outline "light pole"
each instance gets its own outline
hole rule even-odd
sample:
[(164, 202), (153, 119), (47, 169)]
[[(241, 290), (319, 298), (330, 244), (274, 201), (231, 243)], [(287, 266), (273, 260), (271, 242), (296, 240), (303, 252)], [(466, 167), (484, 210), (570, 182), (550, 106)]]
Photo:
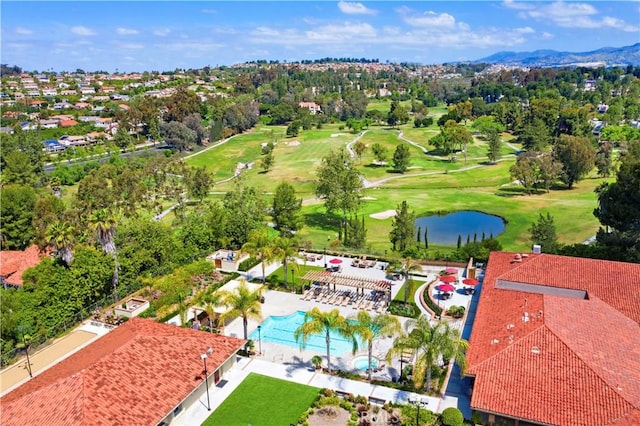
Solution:
[(324, 267), (326, 270), (327, 266), (326, 253), (326, 245), (323, 250), (324, 254)]
[(207, 400), (207, 410), (209, 411), (211, 410), (210, 403), (209, 391), (208, 380), (208, 374), (206, 361), (207, 357), (213, 353), (213, 350), (210, 346), (206, 351), (206, 352), (200, 355), (200, 356), (203, 361), (204, 369), (205, 381)]
[(259, 339), (259, 354), (262, 355), (261, 344), (261, 325), (258, 325), (257, 327)]
[(292, 281), (292, 285), (294, 288), (295, 290), (295, 285), (294, 272), (294, 268), (291, 269)]
[(428, 405), (428, 401), (423, 399), (421, 399), (416, 396), (412, 398), (411, 396), (409, 399), (409, 403), (413, 405), (417, 408), (416, 421), (416, 426), (419, 426), (419, 422), (420, 416), (419, 417), (420, 412), (420, 408)]

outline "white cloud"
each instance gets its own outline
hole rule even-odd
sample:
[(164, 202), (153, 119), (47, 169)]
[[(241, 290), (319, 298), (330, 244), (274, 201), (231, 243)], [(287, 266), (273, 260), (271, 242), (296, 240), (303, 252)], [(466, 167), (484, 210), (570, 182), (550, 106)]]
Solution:
[(640, 31), (640, 27), (636, 25), (630, 24), (620, 19), (613, 17), (600, 15), (597, 9), (590, 4), (573, 2), (569, 3), (561, 1), (551, 3), (537, 3), (542, 5), (529, 9), (518, 14), (522, 18), (529, 18), (540, 21), (548, 21), (560, 27), (569, 28), (575, 28), (596, 29), (603, 28), (616, 29), (628, 32), (635, 32)]
[(217, 12), (217, 10), (213, 9), (205, 9), (207, 8), (203, 9), (200, 11), (204, 14), (216, 14)]
[(133, 49), (135, 50), (144, 49), (144, 44), (140, 43), (117, 43), (117, 47), (120, 49)]
[(93, 30), (87, 27), (81, 26), (75, 26), (70, 28), (70, 30), (73, 34), (83, 36), (92, 36), (96, 34), (97, 33)]
[(553, 34), (552, 34), (548, 32), (544, 32), (541, 34), (541, 38), (547, 40), (554, 38)]
[(403, 18), (406, 24), (416, 27), (425, 27), (450, 28), (454, 28), (456, 25), (456, 20), (452, 15), (445, 13), (438, 14), (432, 11), (428, 11), (420, 15), (410, 15)]
[(373, 15), (377, 14), (377, 10), (371, 9), (368, 8), (361, 3), (357, 2), (346, 2), (342, 0), (338, 2), (338, 7), (340, 11), (346, 14), (354, 14)]
[(33, 33), (33, 31), (27, 28), (22, 27), (18, 27), (16, 28), (15, 29), (15, 33), (19, 35), (32, 35)]
[(522, 27), (520, 28), (516, 28), (515, 31), (520, 34), (531, 34), (535, 33), (535, 30), (533, 28), (529, 27)]
[(157, 36), (164, 37), (170, 34), (171, 32), (172, 31), (168, 28), (159, 28), (161, 29), (156, 29), (152, 31), (153, 34)]
[(529, 10), (533, 8), (534, 6), (528, 3), (525, 3), (517, 2), (514, 0), (506, 0), (502, 3), (506, 8), (518, 10)]
[(135, 29), (133, 29), (120, 27), (116, 29), (116, 33), (119, 35), (135, 35), (139, 33), (139, 31)]
[(338, 40), (350, 39), (357, 40), (361, 38), (372, 38), (376, 36), (376, 29), (367, 23), (356, 23), (354, 24), (347, 22), (342, 25), (336, 25), (334, 24), (322, 26), (305, 32), (306, 37), (310, 40), (324, 40), (326, 41), (333, 40), (340, 41)]

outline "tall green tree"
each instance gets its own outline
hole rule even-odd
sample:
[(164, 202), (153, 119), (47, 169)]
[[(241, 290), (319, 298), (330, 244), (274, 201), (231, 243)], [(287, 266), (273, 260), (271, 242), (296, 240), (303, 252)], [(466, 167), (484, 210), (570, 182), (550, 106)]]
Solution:
[(114, 260), (114, 269), (112, 277), (112, 283), (114, 294), (114, 301), (117, 301), (118, 292), (117, 290), (119, 279), (119, 266), (117, 250), (114, 239), (117, 227), (117, 219), (113, 213), (106, 209), (98, 209), (89, 219), (90, 228), (95, 232), (96, 239), (105, 253), (111, 256)]
[(415, 320), (411, 319), (405, 323), (405, 334), (397, 338), (387, 355), (387, 361), (390, 362), (393, 356), (402, 356), (403, 350), (410, 349), (416, 351), (416, 359), (413, 370), (413, 380), (416, 388), (424, 387), (429, 391), (433, 366), (441, 359), (446, 361), (455, 360), (464, 372), (467, 364), (464, 354), (468, 347), (468, 342), (460, 337), (459, 331), (451, 327), (447, 321), (439, 321), (434, 324), (424, 315)]
[(388, 153), (386, 148), (380, 144), (376, 143), (371, 146), (371, 148), (372, 152), (377, 161), (380, 163), (384, 162), (386, 160)]
[(409, 277), (412, 272), (419, 272), (423, 270), (420, 263), (410, 257), (405, 257), (407, 258), (402, 259), (399, 265), (399, 269), (403, 276), (405, 281), (404, 285), (403, 302), (406, 306), (408, 300), (408, 296), (411, 289), (412, 293), (415, 289), (411, 288), (413, 283)]
[(23, 250), (30, 244), (34, 236), (33, 222), (34, 216), (34, 209), (36, 202), (36, 195), (35, 191), (32, 187), (19, 185), (7, 185), (0, 188), (0, 245), (2, 249), (17, 250)]
[(47, 239), (64, 263), (69, 267), (73, 259), (73, 246), (75, 242), (75, 235), (73, 227), (69, 223), (58, 221), (51, 223), (47, 230)]
[(227, 306), (228, 311), (221, 315), (221, 320), (242, 316), (243, 324), (244, 339), (248, 340), (248, 319), (253, 319), (258, 321), (262, 320), (260, 297), (262, 293), (262, 286), (259, 290), (252, 291), (245, 280), (240, 278), (240, 284), (231, 292), (221, 291), (223, 304)]
[(486, 136), (488, 144), (487, 153), (488, 158), (491, 163), (495, 163), (500, 156), (500, 151), (502, 143), (501, 144), (500, 136), (498, 132), (494, 130), (489, 130)]
[(229, 245), (233, 248), (240, 248), (248, 239), (249, 232), (254, 229), (261, 229), (266, 223), (266, 203), (254, 187), (244, 186), (238, 183), (233, 190), (224, 195), (224, 205), (229, 219), (226, 224), (226, 235)]
[(400, 322), (395, 316), (384, 314), (380, 314), (372, 317), (367, 311), (361, 309), (356, 315), (351, 317), (353, 325), (353, 332), (360, 340), (366, 344), (368, 355), (368, 368), (367, 370), (368, 380), (371, 381), (372, 375), (372, 365), (373, 347), (374, 341), (380, 337), (389, 335), (394, 336), (400, 334), (402, 330)]
[(563, 172), (561, 177), (564, 183), (571, 189), (574, 183), (580, 180), (590, 172), (594, 166), (595, 156), (595, 150), (588, 138), (563, 135), (561, 135), (554, 148), (554, 156), (563, 166)]
[(393, 251), (397, 250), (402, 252), (415, 240), (415, 213), (410, 211), (406, 199), (397, 207), (395, 216), (392, 220), (392, 228), (389, 235)]
[(341, 214), (340, 227), (343, 231), (344, 242), (347, 242), (347, 221), (350, 214), (357, 214), (360, 204), (361, 192), (363, 188), (362, 180), (360, 175), (346, 150), (342, 149), (332, 152), (327, 156), (322, 159), (322, 163), (317, 172), (318, 180), (316, 186), (316, 195), (324, 199), (327, 212), (332, 213), (337, 211)]
[(218, 306), (223, 306), (223, 294), (219, 291), (209, 286), (206, 290), (199, 292), (196, 296), (195, 301), (207, 314), (209, 325), (210, 332), (213, 333), (214, 329), (214, 318), (218, 323), (220, 318), (215, 318), (217, 314), (215, 310)]
[(533, 223), (529, 230), (531, 237), (532, 244), (539, 244), (546, 253), (557, 253), (559, 246), (554, 220), (550, 213), (547, 212), (546, 216), (540, 213), (537, 222)]
[[(294, 264), (294, 268), (297, 268), (297, 261), (299, 248), (297, 240), (292, 238), (280, 237), (276, 237), (272, 242), (270, 249), (269, 249), (274, 259), (277, 259), (281, 261), (284, 269), (283, 276), (283, 283), (286, 288), (288, 285), (287, 277), (288, 275), (288, 263), (293, 260)], [(292, 283), (293, 286), (296, 283)]]
[(410, 164), (410, 156), (411, 156), (409, 148), (406, 144), (401, 144), (396, 147), (393, 156), (393, 165), (395, 170), (401, 173), (405, 173), (407, 171)]
[(252, 256), (260, 259), (262, 271), (263, 283), (266, 283), (266, 273), (265, 271), (267, 262), (270, 262), (274, 257), (268, 233), (267, 227), (250, 231), (248, 236), (248, 240), (242, 247), (242, 251), (247, 253)]
[(331, 372), (331, 353), (330, 349), (331, 341), (331, 333), (335, 332), (347, 339), (352, 341), (352, 352), (355, 353), (358, 348), (358, 343), (354, 333), (352, 325), (342, 316), (337, 308), (327, 312), (321, 311), (319, 308), (315, 307), (305, 313), (303, 324), (298, 327), (294, 332), (294, 337), (300, 344), (301, 349), (305, 348), (309, 337), (315, 334), (324, 334), (326, 344), (326, 348), (328, 371)]
[(203, 167), (199, 167), (188, 169), (185, 177), (184, 177), (189, 197), (198, 199), (201, 202), (208, 194), (214, 183), (212, 174), (208, 172), (204, 166)]
[(290, 184), (286, 182), (281, 182), (276, 188), (272, 206), (272, 218), (275, 225), (275, 229), (279, 231), (282, 237), (291, 237), (301, 228), (303, 223), (301, 215), (301, 211), (302, 199), (296, 198), (295, 188)]

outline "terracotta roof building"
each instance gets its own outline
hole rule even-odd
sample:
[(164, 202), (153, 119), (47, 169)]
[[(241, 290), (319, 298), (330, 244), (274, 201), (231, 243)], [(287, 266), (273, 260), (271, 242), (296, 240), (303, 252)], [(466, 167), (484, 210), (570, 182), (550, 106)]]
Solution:
[(21, 287), (23, 284), (22, 274), (25, 270), (31, 267), (38, 265), (44, 255), (35, 244), (22, 251), (16, 250), (6, 250), (0, 251), (0, 282), (6, 290), (7, 286)]
[(471, 408), (488, 415), (489, 424), (503, 419), (509, 424), (596, 425), (640, 425), (640, 265), (636, 264), (543, 254), (525, 255), (495, 251), (489, 258), (467, 354), (468, 366), (467, 374), (473, 378)]
[(245, 340), (155, 322), (149, 319), (134, 318), (20, 386), (0, 399), (3, 425), (146, 425), (167, 424), (183, 409), (202, 398), (205, 392), (203, 363), (200, 355), (210, 347), (214, 349), (207, 360), (209, 383), (217, 383), (234, 364), (237, 351), (244, 345)]

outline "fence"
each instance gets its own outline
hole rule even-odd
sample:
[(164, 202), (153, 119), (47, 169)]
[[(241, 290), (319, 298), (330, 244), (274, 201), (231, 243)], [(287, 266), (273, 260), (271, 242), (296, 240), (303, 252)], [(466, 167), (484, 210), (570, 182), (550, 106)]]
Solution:
[[(51, 341), (70, 330), (76, 327), (91, 315), (95, 311), (114, 304), (114, 294), (109, 294), (98, 301), (78, 311), (70, 317), (55, 325), (44, 330), (30, 334), (30, 342), (27, 347), (30, 354), (34, 353), (53, 342)], [(27, 348), (12, 348), (7, 350), (3, 345), (0, 357), (0, 366), (4, 367), (15, 362), (17, 357), (26, 353)], [(118, 289), (117, 298), (118, 300), (129, 295), (130, 288)]]

